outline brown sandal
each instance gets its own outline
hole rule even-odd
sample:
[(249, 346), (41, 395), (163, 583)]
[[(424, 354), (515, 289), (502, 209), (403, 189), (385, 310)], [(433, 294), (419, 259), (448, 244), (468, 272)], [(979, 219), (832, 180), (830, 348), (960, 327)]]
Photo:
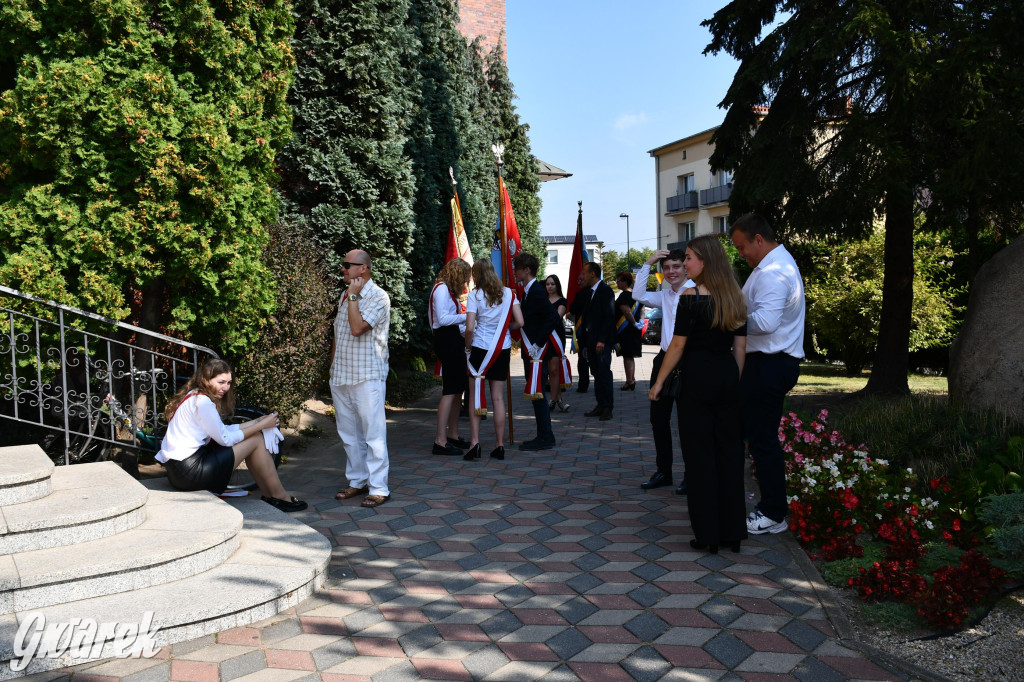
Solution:
[(372, 508), (380, 505), (387, 501), (390, 496), (378, 495), (368, 495), (361, 504), (362, 507)]
[(336, 499), (341, 500), (347, 499), (368, 493), (369, 489), (367, 485), (361, 488), (357, 488), (350, 486), (345, 489), (337, 493), (335, 497)]

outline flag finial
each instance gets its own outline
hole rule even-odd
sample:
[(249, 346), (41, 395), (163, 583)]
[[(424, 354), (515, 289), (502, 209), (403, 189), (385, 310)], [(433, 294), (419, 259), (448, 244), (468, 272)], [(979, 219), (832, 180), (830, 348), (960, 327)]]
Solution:
[(505, 150), (505, 147), (503, 143), (492, 144), (491, 148), (496, 158), (497, 165), (502, 166), (503, 164), (503, 154)]
[(457, 185), (457, 181), (455, 179), (454, 174), (453, 167), (449, 166), (449, 173), (453, 187)]

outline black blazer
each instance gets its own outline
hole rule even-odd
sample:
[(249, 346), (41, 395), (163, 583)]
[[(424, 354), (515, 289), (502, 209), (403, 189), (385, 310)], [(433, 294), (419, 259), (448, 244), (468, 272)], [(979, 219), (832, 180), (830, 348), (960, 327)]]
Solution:
[[(574, 323), (580, 319), (589, 304), (592, 291), (585, 287), (578, 290), (573, 300), (568, 307), (568, 311), (573, 317)], [(585, 325), (581, 325), (577, 328), (576, 337), (579, 344), (586, 345), (586, 329)]]
[(549, 300), (543, 282), (536, 280), (526, 294), (521, 304), (521, 309), (524, 320), (523, 330), (531, 343), (543, 346), (552, 331), (556, 330), (561, 321), (556, 310)]
[(583, 325), (586, 329), (587, 344), (594, 347), (598, 342), (602, 342), (606, 345), (614, 346), (617, 340), (615, 327), (614, 296), (612, 289), (604, 281), (600, 280), (583, 315)]

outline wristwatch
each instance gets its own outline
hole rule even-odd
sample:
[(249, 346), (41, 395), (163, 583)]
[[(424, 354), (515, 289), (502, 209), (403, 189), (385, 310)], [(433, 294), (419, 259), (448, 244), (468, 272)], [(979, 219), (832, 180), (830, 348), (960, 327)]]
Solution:
[(354, 301), (359, 301), (362, 297), (358, 294), (352, 294), (349, 296), (349, 300)]

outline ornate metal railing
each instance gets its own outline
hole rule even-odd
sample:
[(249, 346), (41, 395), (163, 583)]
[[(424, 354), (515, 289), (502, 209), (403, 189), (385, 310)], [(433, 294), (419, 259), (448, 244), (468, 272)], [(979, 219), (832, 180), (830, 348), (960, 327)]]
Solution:
[(211, 349), (0, 286), (0, 417), (20, 424), (28, 439), (36, 438), (55, 462), (67, 464), (107, 458), (119, 449), (154, 449), (162, 424), (161, 410), (167, 398), (193, 374), (201, 361), (218, 355)]

